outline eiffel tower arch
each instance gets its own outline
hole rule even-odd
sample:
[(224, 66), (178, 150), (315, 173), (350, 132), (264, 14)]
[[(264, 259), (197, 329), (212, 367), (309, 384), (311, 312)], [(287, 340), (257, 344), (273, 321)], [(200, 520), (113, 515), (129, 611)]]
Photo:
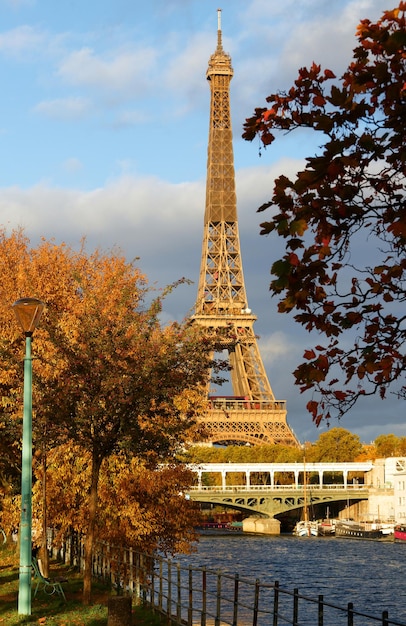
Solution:
[(253, 326), (257, 318), (249, 309), (244, 280), (238, 227), (231, 117), (230, 112), (230, 84), (233, 74), (230, 56), (224, 52), (222, 44), (221, 13), (219, 8), (218, 15), (217, 48), (210, 58), (206, 75), (211, 92), (204, 230), (198, 291), (193, 320), (204, 327), (208, 333), (221, 337), (220, 348), (228, 354), (233, 396), (208, 396), (210, 406), (202, 420), (209, 442), (244, 442), (252, 444), (278, 444), (298, 446), (299, 442), (287, 423), (286, 400), (275, 400), (262, 360)]

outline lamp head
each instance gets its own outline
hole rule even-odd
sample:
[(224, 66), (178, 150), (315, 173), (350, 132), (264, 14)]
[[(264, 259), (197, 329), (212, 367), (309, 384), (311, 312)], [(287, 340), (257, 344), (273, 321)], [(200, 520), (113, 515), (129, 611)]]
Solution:
[(37, 327), (41, 317), (45, 305), (42, 301), (35, 298), (23, 298), (18, 300), (12, 305), (16, 318), (23, 330), (26, 337), (32, 336), (33, 333)]

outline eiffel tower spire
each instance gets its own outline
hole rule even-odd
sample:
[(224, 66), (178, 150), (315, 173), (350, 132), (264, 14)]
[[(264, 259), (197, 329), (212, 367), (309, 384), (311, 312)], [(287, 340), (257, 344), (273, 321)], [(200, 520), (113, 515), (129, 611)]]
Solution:
[(298, 441), (286, 423), (286, 401), (276, 401), (268, 380), (259, 351), (253, 325), (257, 318), (251, 312), (248, 305), (243, 273), (238, 227), (231, 117), (230, 112), (230, 85), (233, 74), (230, 55), (224, 52), (222, 43), (221, 12), (219, 8), (218, 15), (217, 48), (210, 58), (206, 74), (211, 93), (206, 192), (206, 200), (201, 264), (197, 297), (193, 319), (206, 328), (208, 332), (221, 337), (222, 347), (227, 352), (231, 369), (231, 381), (234, 395), (230, 397), (216, 397), (211, 400), (211, 408), (203, 420), (211, 441), (243, 441), (253, 443), (276, 443), (298, 445)]

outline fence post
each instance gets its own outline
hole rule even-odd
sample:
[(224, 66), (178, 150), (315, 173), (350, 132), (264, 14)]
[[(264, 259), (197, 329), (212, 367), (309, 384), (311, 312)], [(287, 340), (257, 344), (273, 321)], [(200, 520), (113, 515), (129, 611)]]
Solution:
[(141, 557), (142, 560), (140, 562), (141, 566), (142, 578), (142, 598), (144, 603), (148, 602), (147, 601), (147, 587), (148, 583), (147, 560), (145, 557), (145, 553)]
[(159, 561), (159, 589), (158, 604), (160, 612), (162, 613), (163, 605), (163, 567), (162, 558), (160, 558)]
[(182, 609), (181, 590), (181, 572), (180, 565), (181, 564), (177, 563), (177, 623), (181, 625), (182, 613)]
[(273, 617), (273, 626), (277, 626), (278, 622), (279, 599), (279, 582), (275, 580), (274, 589), (274, 596)]
[(298, 622), (299, 614), (298, 616), (299, 598), (299, 592), (298, 588), (294, 588), (293, 601), (293, 626), (297, 626)]
[(172, 561), (168, 559), (167, 566), (167, 613), (170, 623), (172, 623)]
[(348, 613), (347, 620), (347, 625), (349, 626), (353, 626), (354, 622), (353, 615), (353, 602), (352, 604), (351, 602), (347, 604), (347, 609)]
[(384, 610), (382, 614), (382, 626), (389, 626), (389, 615), (387, 610)]
[(150, 599), (151, 605), (154, 609), (155, 605), (155, 572), (154, 563), (152, 563), (152, 567), (150, 566), (149, 568), (151, 572), (151, 576), (150, 595)]
[(193, 573), (191, 565), (190, 567), (189, 565), (188, 578), (188, 626), (192, 626), (193, 622)]
[(234, 597), (233, 618), (233, 626), (237, 626), (238, 621), (238, 611), (239, 589), (239, 575), (238, 572), (235, 576), (234, 585)]
[(318, 598), (318, 626), (323, 626), (324, 620), (324, 608), (323, 595), (319, 595)]
[(206, 626), (207, 612), (207, 572), (205, 566), (202, 571), (202, 607), (201, 622), (201, 626)]
[(255, 584), (254, 606), (253, 617), (253, 626), (257, 626), (258, 618), (259, 598), (259, 592), (260, 586), (259, 579), (256, 579)]
[(221, 620), (221, 572), (217, 572), (217, 594), (216, 601), (217, 599), (216, 606), (215, 626), (220, 626)]

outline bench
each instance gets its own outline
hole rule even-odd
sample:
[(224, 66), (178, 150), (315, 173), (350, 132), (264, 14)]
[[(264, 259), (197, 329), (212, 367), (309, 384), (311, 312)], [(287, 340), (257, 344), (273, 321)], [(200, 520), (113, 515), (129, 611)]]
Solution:
[(32, 563), (34, 583), (36, 580), (36, 585), (33, 598), (34, 596), (34, 599), (38, 591), (42, 589), (46, 595), (50, 595), (57, 594), (61, 596), (66, 603), (66, 599), (61, 583), (68, 582), (67, 579), (60, 577), (54, 578), (50, 578), (44, 577), (41, 568), (41, 561), (34, 557), (33, 556)]

